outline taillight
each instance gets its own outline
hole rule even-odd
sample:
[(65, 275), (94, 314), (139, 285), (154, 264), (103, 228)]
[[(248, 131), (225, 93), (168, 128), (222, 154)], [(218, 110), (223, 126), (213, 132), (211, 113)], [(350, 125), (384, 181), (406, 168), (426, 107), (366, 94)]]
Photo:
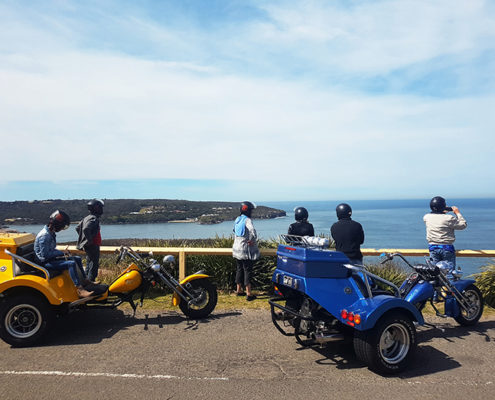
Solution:
[(359, 314), (355, 314), (352, 312), (348, 312), (348, 311), (344, 309), (342, 310), (341, 311), (341, 317), (348, 325), (352, 326), (359, 325), (361, 322), (361, 317)]

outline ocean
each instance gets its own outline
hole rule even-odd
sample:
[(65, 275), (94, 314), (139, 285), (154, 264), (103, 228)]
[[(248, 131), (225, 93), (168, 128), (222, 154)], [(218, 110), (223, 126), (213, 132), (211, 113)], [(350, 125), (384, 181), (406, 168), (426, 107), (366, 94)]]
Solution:
[[(429, 199), (425, 200), (363, 200), (347, 201), (353, 209), (353, 219), (361, 223), (365, 232), (365, 241), (362, 248), (426, 248), (425, 229), (423, 215), (429, 211)], [(161, 238), (165, 239), (176, 238), (208, 238), (217, 236), (229, 236), (232, 232), (234, 222), (229, 221), (212, 225), (202, 225), (190, 223), (131, 224), (127, 225), (102, 225), (102, 238), (107, 239), (130, 238)], [(456, 249), (495, 249), (495, 199), (448, 199), (448, 205), (458, 206), (469, 225), (465, 230), (456, 232)], [(312, 201), (298, 202), (286, 201), (284, 202), (264, 202), (260, 204), (285, 210), (288, 217), (266, 220), (254, 220), (254, 225), (261, 239), (276, 239), (280, 233), (286, 233), (289, 225), (294, 221), (293, 211), (296, 206), (305, 206), (309, 212), (309, 220), (314, 226), (316, 234), (323, 233), (328, 235), (331, 225), (336, 221), (335, 208), (339, 201)], [(494, 261), (486, 258), (458, 258), (458, 265), (468, 274), (477, 272), (481, 266)], [(76, 241), (77, 237), (75, 230), (71, 227), (57, 235), (58, 242)], [(11, 226), (15, 229), (36, 234), (43, 226), (40, 225)], [(377, 262), (377, 257), (367, 257), (364, 262)]]

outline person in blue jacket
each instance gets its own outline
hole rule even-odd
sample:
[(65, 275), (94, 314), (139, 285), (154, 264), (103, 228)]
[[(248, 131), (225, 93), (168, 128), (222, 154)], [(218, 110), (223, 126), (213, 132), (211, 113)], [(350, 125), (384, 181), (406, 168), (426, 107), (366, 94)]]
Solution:
[(245, 295), (241, 288), (243, 283), (246, 290), (246, 301), (252, 301), (257, 297), (251, 291), (251, 279), (254, 262), (261, 256), (257, 244), (257, 234), (252, 223), (251, 217), (252, 211), (256, 206), (252, 203), (247, 201), (240, 204), (240, 216), (235, 220), (234, 229), (235, 236), (233, 246), (233, 256), (236, 260), (237, 268), (236, 274), (237, 296)]
[(56, 233), (64, 229), (67, 229), (70, 224), (70, 218), (65, 212), (57, 210), (50, 215), (48, 224), (37, 234), (34, 245), (34, 250), (40, 264), (49, 270), (68, 270), (71, 278), (75, 285), (79, 298), (91, 297), (95, 292), (86, 290), (85, 286), (92, 283), (86, 277), (83, 270), (81, 258), (76, 256), (69, 257), (63, 251), (56, 249)]

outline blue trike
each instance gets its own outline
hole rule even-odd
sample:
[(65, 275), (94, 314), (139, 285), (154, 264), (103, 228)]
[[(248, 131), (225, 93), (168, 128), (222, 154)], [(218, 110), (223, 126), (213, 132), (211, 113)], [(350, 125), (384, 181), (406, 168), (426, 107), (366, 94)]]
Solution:
[[(300, 345), (309, 346), (352, 338), (357, 357), (373, 371), (383, 374), (396, 373), (406, 369), (413, 355), (417, 342), (415, 325), (427, 325), (421, 312), (426, 303), (430, 303), (439, 316), (453, 318), (462, 325), (475, 325), (483, 313), (483, 298), (473, 280), (462, 280), (458, 271), (434, 265), (427, 259), (425, 265), (412, 265), (400, 254), (386, 255), (385, 262), (399, 256), (414, 270), (400, 287), (370, 272), (364, 266), (350, 265), (347, 257), (342, 253), (323, 248), (318, 238), (311, 238), (288, 235), (281, 235), (286, 244), (279, 244), (277, 252), (277, 265), (272, 278), (275, 296), (270, 300), (272, 320), (277, 329), (285, 335), (294, 335)], [(439, 311), (440, 303), (444, 303), (444, 312)]]

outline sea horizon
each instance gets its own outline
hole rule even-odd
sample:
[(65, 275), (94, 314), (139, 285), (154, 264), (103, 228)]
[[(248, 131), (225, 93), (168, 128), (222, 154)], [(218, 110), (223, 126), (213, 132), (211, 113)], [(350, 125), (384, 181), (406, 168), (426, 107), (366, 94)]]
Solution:
[[(400, 249), (417, 248), (427, 248), (423, 215), (429, 212), (429, 199), (410, 199), (406, 200), (364, 200), (348, 201), (353, 210), (352, 218), (361, 223), (365, 232), (365, 241), (362, 248), (396, 248)], [(227, 236), (232, 235), (233, 221), (226, 221), (213, 225), (202, 225), (188, 222), (102, 225), (102, 239), (200, 239)], [(458, 206), (468, 224), (467, 229), (456, 232), (456, 249), (485, 250), (495, 248), (494, 234), (495, 220), (495, 199), (490, 198), (447, 199), (448, 204)], [(294, 207), (303, 206), (309, 210), (309, 221), (314, 225), (315, 233), (329, 236), (331, 225), (336, 221), (335, 208), (339, 201), (283, 201), (281, 202), (263, 202), (262, 205), (283, 209), (288, 213), (286, 217), (264, 220), (254, 219), (254, 224), (260, 239), (277, 240), (279, 235), (287, 232), (288, 226), (294, 221), (293, 212)], [(489, 259), (461, 258), (458, 264), (468, 266), (469, 272), (476, 272), (481, 266), (493, 261)], [(72, 242), (78, 238), (72, 225), (68, 230), (60, 232), (57, 236), (59, 243)], [(9, 228), (36, 234), (44, 225), (11, 225)]]

